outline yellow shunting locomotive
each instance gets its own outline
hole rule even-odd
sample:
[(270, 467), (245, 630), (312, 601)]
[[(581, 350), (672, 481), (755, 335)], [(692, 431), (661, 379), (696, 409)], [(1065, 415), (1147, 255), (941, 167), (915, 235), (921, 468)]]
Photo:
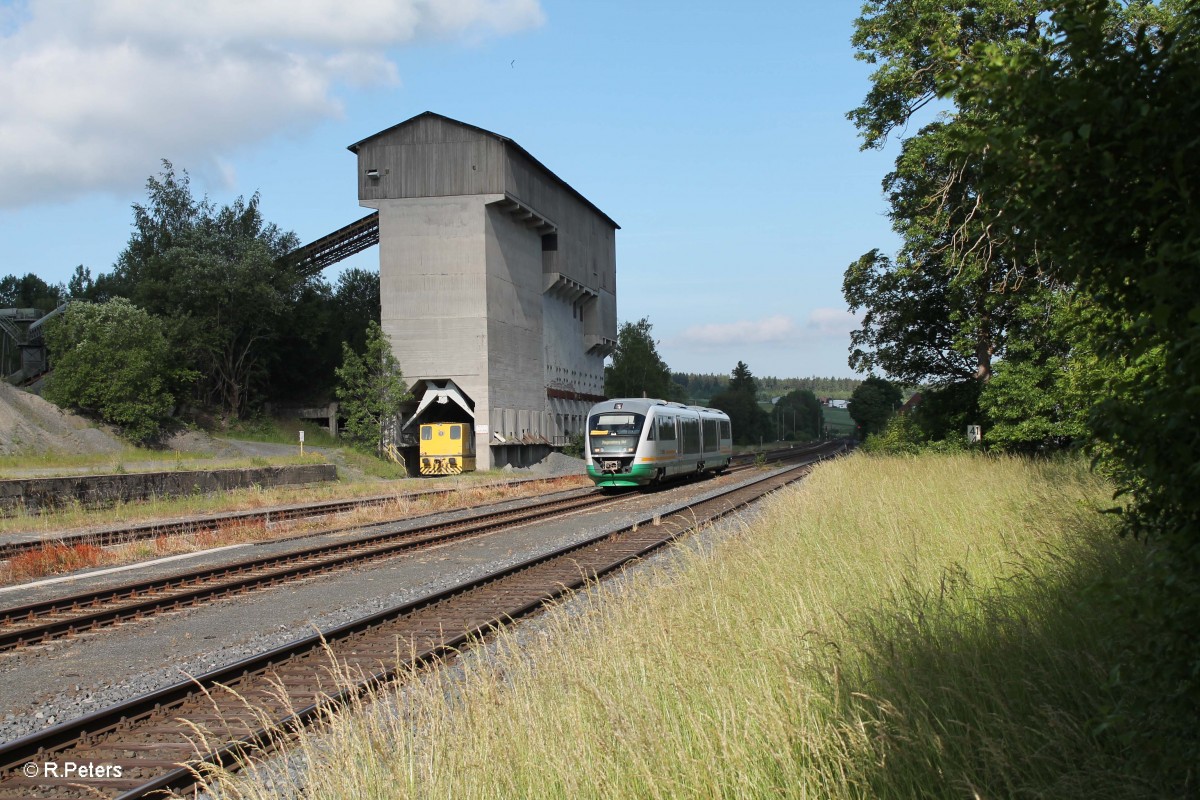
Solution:
[(476, 470), (475, 443), (471, 423), (453, 422), (451, 423), (425, 423), (420, 425), (420, 475), (452, 475)]

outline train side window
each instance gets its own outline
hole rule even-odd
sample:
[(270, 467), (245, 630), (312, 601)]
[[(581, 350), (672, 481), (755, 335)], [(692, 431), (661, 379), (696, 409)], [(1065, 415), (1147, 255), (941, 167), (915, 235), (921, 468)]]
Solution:
[(684, 419), (681, 425), (682, 429), (683, 451), (689, 453), (698, 453), (700, 450), (700, 423), (699, 419)]
[(421, 431), (421, 438), (427, 441), (432, 439), (432, 426), (422, 426)]
[(660, 441), (672, 441), (676, 440), (676, 434), (675, 417), (671, 416), (658, 417), (658, 433)]
[(457, 440), (461, 439), (461, 426), (455, 425), (450, 427), (450, 438), (453, 440)]
[(656, 433), (658, 425), (657, 424), (657, 419), (655, 418), (651, 423), (646, 425), (646, 441), (655, 441), (657, 438)]

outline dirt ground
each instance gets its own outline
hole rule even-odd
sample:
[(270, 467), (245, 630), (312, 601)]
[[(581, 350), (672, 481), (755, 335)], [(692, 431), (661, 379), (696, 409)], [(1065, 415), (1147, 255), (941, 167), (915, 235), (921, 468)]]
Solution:
[[(0, 381), (0, 456), (32, 456), (48, 454), (95, 454), (120, 453), (129, 446), (110, 429), (61, 409), (38, 396)], [(244, 455), (236, 448), (196, 431), (183, 431), (164, 443), (167, 449), (232, 458)]]
[(0, 455), (31, 455), (47, 453), (116, 453), (126, 447), (112, 432), (103, 430), (83, 418), (67, 413), (40, 397), (18, 389), (0, 380)]

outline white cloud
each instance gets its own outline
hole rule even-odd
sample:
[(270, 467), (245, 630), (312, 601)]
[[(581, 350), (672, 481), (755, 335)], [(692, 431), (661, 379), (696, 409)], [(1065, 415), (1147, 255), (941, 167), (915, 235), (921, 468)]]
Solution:
[(690, 327), (686, 329), (680, 338), (681, 342), (690, 342), (697, 345), (723, 346), (727, 345), (752, 343), (757, 344), (786, 341), (795, 337), (796, 327), (792, 319), (786, 316), (778, 315), (754, 321), (739, 321), (728, 323), (714, 323)]
[(138, 187), (164, 156), (215, 164), (240, 145), (342, 113), (335, 91), (339, 85), (396, 85), (400, 79), (386, 49), (420, 40), (501, 35), (542, 24), (543, 15), (537, 0), (304, 0), (210, 0), (200, 3), (189, 0), (31, 0), (17, 12), (9, 8), (0, 20), (0, 203), (0, 207), (17, 207), (43, 201), (61, 201), (89, 191)]
[(827, 308), (818, 308), (813, 310), (802, 324), (797, 324), (791, 316), (776, 315), (756, 320), (744, 320), (727, 323), (713, 323), (690, 327), (669, 342), (676, 346), (706, 348), (745, 345), (786, 345), (819, 340), (845, 338), (858, 325), (858, 318), (845, 309)]
[(860, 323), (860, 317), (843, 308), (826, 308), (815, 308), (810, 314), (804, 326), (807, 338), (820, 338), (824, 339), (848, 337), (851, 331), (857, 328)]

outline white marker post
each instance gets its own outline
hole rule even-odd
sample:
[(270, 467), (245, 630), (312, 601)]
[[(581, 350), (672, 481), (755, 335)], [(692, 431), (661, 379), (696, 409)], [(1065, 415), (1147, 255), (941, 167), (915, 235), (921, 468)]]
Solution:
[(299, 429), (299, 437), (300, 455), (303, 456), (304, 444), (304, 431)]

